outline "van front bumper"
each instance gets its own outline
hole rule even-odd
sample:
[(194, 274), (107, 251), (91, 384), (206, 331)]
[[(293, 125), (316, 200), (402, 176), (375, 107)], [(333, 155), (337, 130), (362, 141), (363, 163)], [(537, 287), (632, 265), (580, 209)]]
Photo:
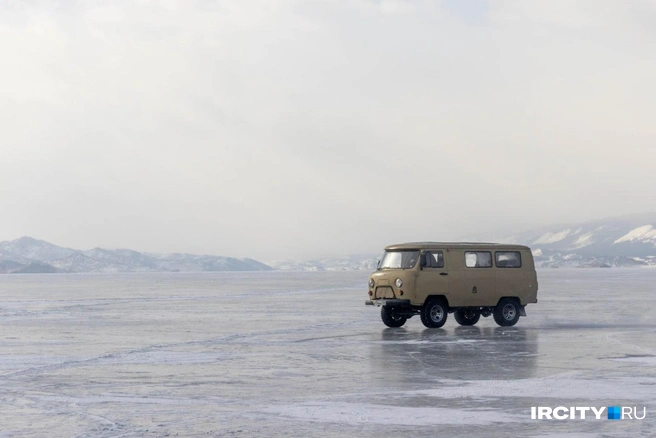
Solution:
[(409, 299), (378, 299), (374, 300), (366, 300), (364, 305), (369, 305), (381, 307), (381, 306), (400, 307), (410, 307), (411, 303)]

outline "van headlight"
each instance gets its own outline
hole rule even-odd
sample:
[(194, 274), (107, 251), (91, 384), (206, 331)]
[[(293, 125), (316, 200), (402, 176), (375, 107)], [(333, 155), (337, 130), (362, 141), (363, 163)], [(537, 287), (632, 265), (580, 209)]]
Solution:
[(373, 279), (369, 279), (368, 284), (369, 288), (373, 288), (375, 283), (374, 284), (374, 280)]
[(402, 279), (398, 278), (397, 278), (395, 282), (395, 283), (397, 287), (397, 288), (401, 288), (403, 286), (403, 282)]

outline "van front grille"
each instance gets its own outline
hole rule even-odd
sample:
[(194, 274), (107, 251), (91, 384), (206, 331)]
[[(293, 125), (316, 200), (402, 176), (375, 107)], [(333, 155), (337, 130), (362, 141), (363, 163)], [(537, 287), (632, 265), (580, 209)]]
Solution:
[(386, 286), (376, 287), (375, 298), (388, 298), (392, 299), (395, 298), (392, 287)]

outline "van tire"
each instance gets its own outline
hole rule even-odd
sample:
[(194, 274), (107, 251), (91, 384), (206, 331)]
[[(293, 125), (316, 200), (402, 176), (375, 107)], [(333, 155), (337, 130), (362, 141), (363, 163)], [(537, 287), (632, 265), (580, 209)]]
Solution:
[(473, 310), (459, 310), (455, 312), (454, 311), (454, 315), (456, 322), (462, 326), (472, 326), (476, 324), (479, 320), (481, 315), (479, 311)]
[(502, 298), (494, 309), (493, 316), (496, 323), (500, 326), (514, 326), (518, 322), (520, 315), (520, 305), (516, 298)]
[(430, 328), (437, 328), (441, 327), (446, 323), (448, 315), (448, 307), (443, 299), (433, 298), (427, 301), (422, 308), (420, 314), (421, 320), (425, 327)]
[(394, 328), (400, 327), (404, 325), (407, 321), (407, 317), (399, 315), (394, 312), (392, 308), (388, 308), (386, 305), (381, 308), (381, 318), (383, 322), (387, 327)]

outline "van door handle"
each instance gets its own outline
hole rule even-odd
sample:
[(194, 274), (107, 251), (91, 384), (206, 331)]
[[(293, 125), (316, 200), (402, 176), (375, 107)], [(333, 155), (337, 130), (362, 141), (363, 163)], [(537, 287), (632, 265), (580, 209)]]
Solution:
[(449, 274), (445, 272), (442, 272), (438, 275), (445, 276)]
[(477, 289), (478, 288), (474, 287), (473, 286), (472, 293), (476, 294), (477, 293)]

